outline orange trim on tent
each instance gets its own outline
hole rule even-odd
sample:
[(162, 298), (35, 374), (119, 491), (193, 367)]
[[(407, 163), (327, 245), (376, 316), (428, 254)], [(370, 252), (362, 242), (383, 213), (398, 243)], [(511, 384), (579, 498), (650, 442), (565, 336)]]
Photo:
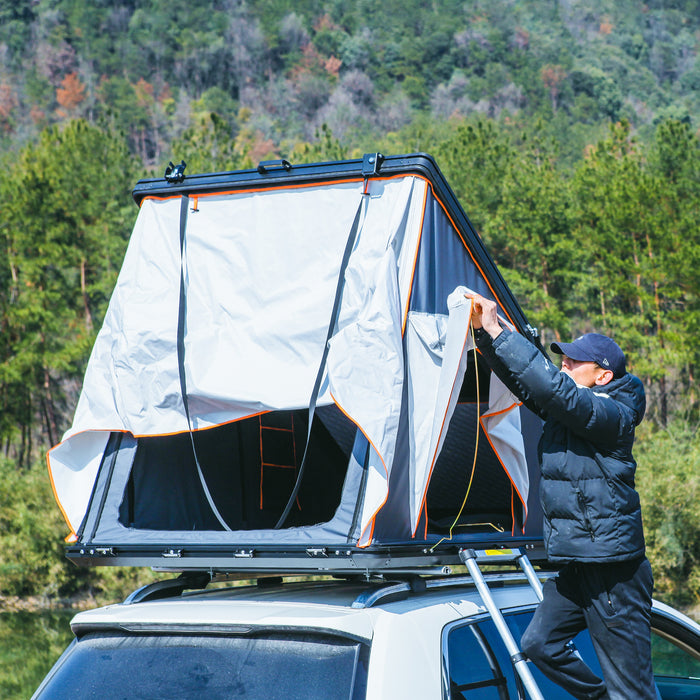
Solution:
[[(272, 186), (219, 190), (211, 192), (199, 192), (195, 195), (199, 198), (205, 198), (238, 194), (256, 193), (282, 190), (305, 189), (333, 184), (352, 183), (360, 182), (364, 183), (365, 179), (361, 178), (354, 178), (334, 180), (326, 180), (318, 182), (289, 184), (280, 186)], [(141, 204), (145, 201), (149, 200), (158, 201), (166, 201), (172, 199), (180, 199), (183, 195), (166, 195), (162, 196), (154, 195), (147, 195), (141, 200)], [(393, 179), (397, 177), (408, 177), (406, 175), (383, 178), (372, 178), (372, 180), (379, 179)], [(196, 196), (194, 195), (185, 195), (185, 196)]]
[[(229, 420), (211, 425), (195, 428), (163, 433), (149, 433), (143, 434), (137, 433), (133, 433), (129, 430), (122, 428), (118, 429), (102, 428), (98, 428), (82, 430), (70, 435), (68, 439), (83, 433), (88, 432), (128, 433), (137, 439), (141, 438), (158, 437), (168, 437), (192, 432), (193, 433), (210, 430), (244, 420), (272, 412), (277, 409), (268, 409)], [(65, 440), (51, 447), (47, 454), (65, 442)], [(295, 410), (293, 409), (278, 409), (281, 410)]]
[(51, 450), (49, 450), (46, 455), (47, 468), (49, 475), (51, 487), (53, 492), (54, 498), (70, 530), (70, 534), (67, 536), (65, 541), (76, 541), (77, 537), (76, 530), (71, 523), (65, 510), (62, 505), (57, 493), (51, 469), (49, 458), (49, 454)]
[(523, 402), (517, 401), (506, 408), (499, 411), (497, 411), (486, 413), (481, 416), (482, 419), (496, 416), (501, 415), (507, 413), (517, 407), (521, 406)]
[[(296, 183), (285, 185), (271, 185), (260, 187), (241, 187), (237, 189), (225, 189), (208, 192), (198, 192), (189, 196), (202, 198), (226, 195), (264, 192), (280, 190), (297, 189), (305, 189), (335, 184), (354, 183), (364, 183), (368, 180), (372, 182), (389, 181), (411, 177), (425, 181), (431, 186), (430, 180), (424, 176), (412, 173), (401, 174), (367, 178), (361, 177), (331, 179), (316, 182)], [(176, 195), (147, 195), (142, 198), (141, 203), (147, 200), (162, 201), (182, 198), (182, 194)]]
[[(492, 416), (501, 414), (521, 405), (521, 403), (515, 403), (508, 409), (484, 416), (479, 420), (484, 433), (495, 455), (507, 476), (511, 484), (511, 490), (516, 492), (525, 513), (524, 523), (527, 517), (527, 504), (512, 479), (503, 461), (495, 448), (483, 423), (483, 419)], [(511, 515), (514, 529), (515, 518), (514, 507), (514, 502), (511, 497)]]
[(422, 212), (419, 232), (410, 279), (404, 312), (403, 314), (402, 329), (401, 333), (403, 337), (407, 323), (408, 315), (416, 269), (422, 240), (422, 236), (425, 220), (428, 187), (426, 187), (424, 192), (422, 208)]

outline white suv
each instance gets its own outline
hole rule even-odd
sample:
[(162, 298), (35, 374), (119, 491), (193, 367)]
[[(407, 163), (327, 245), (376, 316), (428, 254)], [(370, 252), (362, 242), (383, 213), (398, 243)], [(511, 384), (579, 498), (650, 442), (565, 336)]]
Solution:
[[(182, 578), (147, 586), (131, 595), (124, 603), (77, 614), (71, 624), (76, 637), (34, 695), (35, 700), (74, 700), (81, 698), (116, 700), (142, 698), (152, 700), (256, 698), (294, 700), (447, 700), (502, 700), (527, 698), (504, 643), (469, 576), (428, 578), (407, 576), (405, 580), (334, 579), (297, 581), (271, 577), (261, 578), (253, 585), (184, 592), (183, 588), (198, 582)], [(662, 700), (700, 697), (700, 626), (664, 604), (653, 604), (653, 663)], [(536, 594), (520, 573), (498, 573), (485, 576), (493, 596), (517, 642), (528, 623), (537, 604)], [(547, 700), (572, 697), (548, 681), (529, 663), (542, 694)], [(576, 648), (594, 669), (598, 667), (587, 632), (575, 638)]]

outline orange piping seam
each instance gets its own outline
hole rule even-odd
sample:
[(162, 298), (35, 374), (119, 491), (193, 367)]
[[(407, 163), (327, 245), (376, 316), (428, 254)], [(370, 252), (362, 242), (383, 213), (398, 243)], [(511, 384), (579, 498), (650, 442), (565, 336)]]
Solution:
[(422, 213), (417, 244), (416, 245), (412, 270), (403, 317), (402, 326), (402, 337), (404, 336), (412, 293), (415, 276), (422, 238), (423, 229), (425, 220), (427, 196), (428, 192), (428, 187), (426, 187), (424, 191), (422, 209)]
[[(480, 423), (486, 437), (494, 453), (511, 483), (511, 487), (515, 490), (522, 505), (527, 517), (527, 505), (512, 479), (503, 461), (495, 448), (485, 427), (483, 424), (483, 416), (480, 420)], [(514, 521), (514, 513), (512, 512), (513, 523)]]
[[(361, 178), (333, 179), (316, 182), (291, 184), (279, 186), (271, 186), (255, 188), (244, 188), (225, 190), (218, 190), (211, 192), (198, 192), (197, 196), (201, 198), (234, 194), (253, 193), (292, 189), (305, 189), (332, 184), (339, 184), (360, 182), (365, 183), (365, 178)], [(430, 180), (423, 176), (416, 174), (408, 173), (380, 177), (372, 177), (370, 181), (386, 181), (410, 177), (414, 177), (425, 181), (430, 185)], [(179, 199), (183, 194), (177, 195), (148, 195), (143, 198), (141, 202), (148, 200), (161, 201), (165, 201), (171, 199)]]
[(499, 411), (495, 411), (490, 413), (486, 413), (482, 415), (482, 418), (487, 418), (496, 416), (501, 415), (507, 413), (517, 407), (521, 406), (523, 402), (515, 402), (508, 407)]
[(54, 497), (59, 508), (70, 530), (70, 533), (66, 539), (66, 541), (70, 538), (77, 538), (76, 530), (71, 523), (65, 510), (58, 496), (54, 481), (49, 458), (50, 449), (46, 455), (47, 469), (49, 474), (50, 482)]

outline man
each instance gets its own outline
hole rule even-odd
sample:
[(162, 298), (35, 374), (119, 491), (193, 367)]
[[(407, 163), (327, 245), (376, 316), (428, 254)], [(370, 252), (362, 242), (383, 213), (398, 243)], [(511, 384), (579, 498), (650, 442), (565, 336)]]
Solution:
[[(549, 561), (562, 566), (556, 577), (544, 583), (544, 597), (522, 639), (523, 651), (545, 675), (577, 698), (609, 698), (613, 700), (657, 700), (651, 665), (650, 632), (652, 578), (650, 565), (646, 558), (639, 497), (634, 487), (635, 462), (632, 455), (635, 428), (643, 418), (646, 404), (642, 381), (626, 371), (625, 356), (615, 341), (605, 336), (589, 332), (570, 343), (551, 343), (551, 349), (562, 356), (561, 372), (520, 334), (503, 329), (498, 322), (496, 304), (478, 295), (465, 295), (473, 301), (472, 319), (477, 347), (493, 371), (525, 405), (545, 420), (539, 447), (541, 466), (540, 492), (544, 515), (544, 542)], [(604, 682), (586, 665), (568, 643), (587, 626), (603, 671)]]

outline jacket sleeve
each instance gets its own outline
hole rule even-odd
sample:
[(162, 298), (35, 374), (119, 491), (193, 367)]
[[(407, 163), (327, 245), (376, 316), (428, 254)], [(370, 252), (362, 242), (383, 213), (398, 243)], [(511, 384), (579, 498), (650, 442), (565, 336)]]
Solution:
[(493, 371), (516, 396), (531, 410), (544, 419), (551, 418), (563, 424), (576, 433), (600, 444), (614, 444), (623, 428), (621, 424), (623, 417), (617, 402), (586, 387), (579, 387), (569, 376), (562, 372), (542, 353), (520, 334), (504, 330), (494, 341), (485, 333), (477, 334), (477, 346)]

